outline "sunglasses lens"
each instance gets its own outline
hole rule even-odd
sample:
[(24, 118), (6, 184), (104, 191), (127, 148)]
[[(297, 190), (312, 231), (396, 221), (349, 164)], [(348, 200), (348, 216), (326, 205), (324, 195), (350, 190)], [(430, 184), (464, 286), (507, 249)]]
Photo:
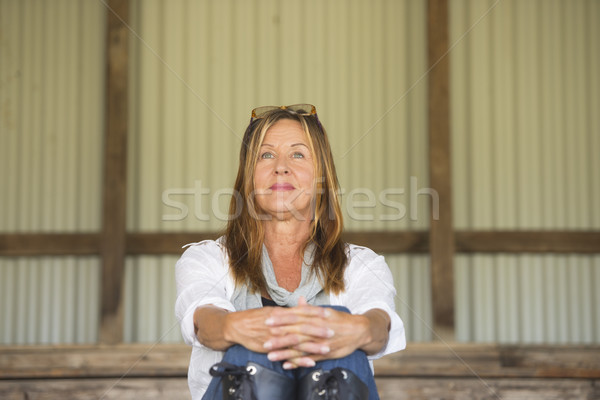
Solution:
[(252, 118), (260, 118), (264, 116), (264, 114), (270, 111), (274, 110), (279, 109), (279, 107), (273, 106), (264, 106), (256, 108), (252, 111)]
[(295, 104), (297, 105), (287, 106), (286, 109), (294, 112), (300, 115), (308, 116), (309, 115), (316, 113), (315, 108), (315, 107), (309, 104)]

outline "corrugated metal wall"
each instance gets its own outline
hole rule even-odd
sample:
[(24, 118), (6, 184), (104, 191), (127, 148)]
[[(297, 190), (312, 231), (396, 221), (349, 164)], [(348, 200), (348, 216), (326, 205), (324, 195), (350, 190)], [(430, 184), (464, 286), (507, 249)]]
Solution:
[[(450, 1), (451, 43), (456, 46), (451, 51), (451, 88), (453, 151), (453, 172), (455, 223), (457, 229), (600, 229), (600, 91), (600, 3), (596, 1), (486, 1)], [(600, 257), (577, 255), (559, 256), (543, 255), (461, 255), (456, 258), (456, 282), (457, 338), (461, 340), (513, 342), (587, 343), (600, 341)]]
[[(274, 1), (137, 1), (132, 1), (128, 231), (216, 230), (222, 227), (242, 134), (253, 106), (313, 102), (330, 134), (344, 194), (347, 229), (427, 229), (429, 216), (427, 209), (425, 1), (282, 2)], [(453, 170), (455, 222), (458, 229), (600, 228), (599, 101), (599, 3), (592, 1), (502, 1), (451, 1)], [(55, 231), (96, 231), (100, 229), (104, 7), (101, 2), (57, 1), (49, 2), (0, 0), (0, 137), (1, 193), (0, 228), (2, 232)], [(600, 256), (462, 255), (456, 257), (457, 337), (461, 340), (516, 342), (598, 342), (600, 338)], [(96, 340), (99, 261), (92, 257), (1, 258), (0, 262), (0, 343), (92, 342)], [(125, 312), (127, 341), (179, 341), (179, 333), (173, 317), (174, 290), (173, 267), (177, 256), (127, 258)], [(387, 255), (398, 289), (397, 305), (412, 341), (432, 339), (428, 256)]]
[[(132, 1), (131, 125), (128, 230), (137, 231), (221, 230), (236, 172), (241, 138), (255, 106), (313, 102), (330, 136), (343, 190), (346, 229), (426, 229), (428, 225), (426, 135), (426, 63), (425, 2), (405, 1), (309, 1), (291, 2), (269, 1), (178, 1)], [(169, 329), (175, 324), (171, 306), (175, 299), (166, 297), (173, 286), (173, 257), (131, 257), (127, 263), (128, 293), (126, 320), (126, 340), (175, 340), (179, 337)], [(405, 256), (391, 260), (403, 291), (397, 299), (406, 319), (419, 318), (430, 324), (429, 300), (420, 295), (426, 291), (407, 282), (428, 282), (428, 258)], [(412, 339), (426, 339), (431, 335), (416, 327)], [(156, 293), (170, 305), (158, 301)]]
[[(20, 1), (0, 0), (0, 188), (0, 231), (5, 232), (73, 232), (96, 231), (100, 230), (100, 189), (102, 142), (104, 58), (103, 53), (104, 31), (104, 10), (100, 2), (58, 1)], [(2, 257), (0, 263), (0, 344), (15, 343), (95, 342), (97, 338), (99, 259), (92, 257), (60, 257), (12, 258)]]

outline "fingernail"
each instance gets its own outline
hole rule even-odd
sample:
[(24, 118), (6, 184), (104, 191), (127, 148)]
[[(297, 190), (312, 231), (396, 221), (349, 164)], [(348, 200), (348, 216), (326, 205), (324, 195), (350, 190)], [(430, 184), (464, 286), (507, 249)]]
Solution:
[(330, 317), (332, 313), (331, 312), (329, 309), (325, 308), (324, 310), (324, 314), (325, 318), (326, 318)]
[(268, 318), (265, 322), (266, 325), (273, 325), (274, 323), (274, 322), (273, 318)]
[(268, 341), (266, 342), (265, 342), (263, 346), (265, 347), (263, 348), (270, 349), (271, 349), (273, 345), (272, 346), (272, 342)]
[(283, 364), (283, 368), (287, 370), (288, 369), (292, 369), (293, 365), (291, 363), (287, 362), (286, 362)]
[(334, 330), (333, 330), (329, 328), (328, 327), (327, 333), (327, 337), (331, 338), (332, 337), (333, 337), (335, 333)]
[(270, 361), (275, 361), (276, 358), (274, 353), (269, 353), (267, 356)]
[(309, 359), (307, 367), (314, 367), (316, 364), (314, 360), (310, 359)]
[(324, 354), (329, 353), (330, 349), (329, 346), (322, 346), (321, 349), (321, 353)]

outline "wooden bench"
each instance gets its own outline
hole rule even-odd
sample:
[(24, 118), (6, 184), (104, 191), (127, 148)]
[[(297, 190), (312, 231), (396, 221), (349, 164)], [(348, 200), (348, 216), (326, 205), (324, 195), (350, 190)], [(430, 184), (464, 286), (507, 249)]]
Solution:
[[(600, 399), (600, 346), (517, 346), (472, 344), (410, 343), (407, 350), (384, 358), (375, 362), (376, 378), (382, 400), (389, 399), (545, 399)], [(189, 399), (186, 377), (190, 348), (184, 345), (123, 344), (114, 346), (95, 345), (85, 346), (48, 346), (0, 347), (0, 399), (34, 400), (41, 399)]]

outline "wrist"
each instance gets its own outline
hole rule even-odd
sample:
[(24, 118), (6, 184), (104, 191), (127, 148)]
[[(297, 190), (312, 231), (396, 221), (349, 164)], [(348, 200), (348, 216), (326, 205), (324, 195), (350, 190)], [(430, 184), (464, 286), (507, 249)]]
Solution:
[(228, 312), (223, 316), (222, 330), (223, 328), (223, 339), (232, 346), (235, 342), (233, 335), (234, 337), (234, 331), (235, 330), (231, 329), (232, 320), (234, 317), (234, 313)]
[(363, 314), (364, 315), (356, 315), (358, 324), (357, 323), (358, 327), (357, 331), (360, 335), (358, 339), (358, 343), (360, 343), (359, 348), (364, 350), (372, 343), (373, 339), (371, 330), (370, 321), (369, 317)]

